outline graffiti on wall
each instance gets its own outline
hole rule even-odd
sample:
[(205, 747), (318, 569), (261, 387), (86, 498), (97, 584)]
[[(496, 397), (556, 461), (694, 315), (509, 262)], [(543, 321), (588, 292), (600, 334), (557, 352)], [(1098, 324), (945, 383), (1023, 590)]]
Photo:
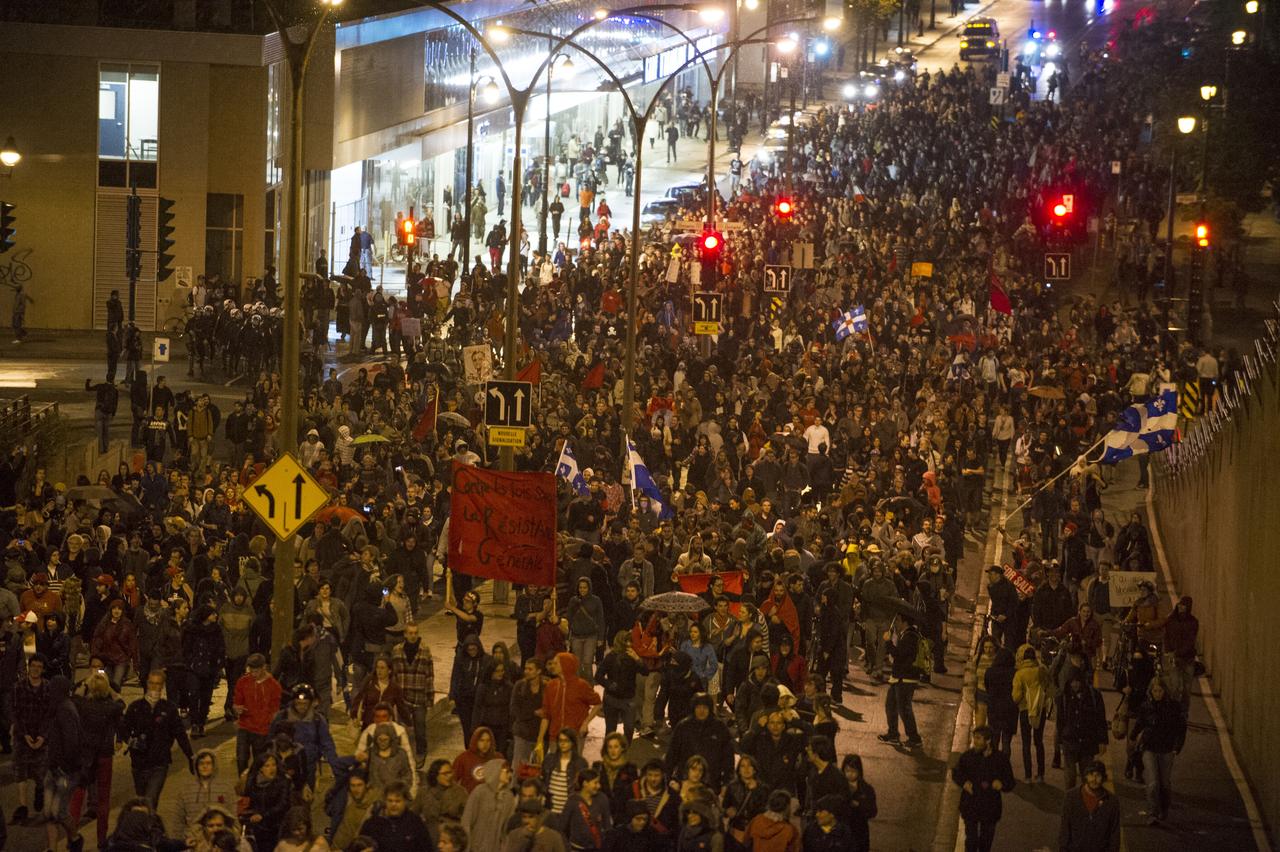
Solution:
[(19, 285), (24, 285), (32, 279), (34, 273), (29, 261), (34, 249), (27, 248), (15, 252), (11, 255), (5, 256), (0, 256), (0, 284), (14, 289)]

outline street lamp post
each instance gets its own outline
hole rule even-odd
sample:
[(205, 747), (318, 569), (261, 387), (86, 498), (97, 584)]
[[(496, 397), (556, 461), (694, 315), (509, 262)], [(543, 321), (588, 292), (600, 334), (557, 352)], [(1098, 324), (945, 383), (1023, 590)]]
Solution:
[(572, 60), (567, 54), (559, 53), (552, 54), (551, 40), (554, 36), (548, 36), (550, 62), (547, 68), (545, 99), (542, 194), (541, 201), (539, 243), (539, 253), (545, 256), (549, 249), (548, 232), (549, 198), (551, 170), (551, 142), (550, 127), (552, 88), (552, 75), (557, 61), (563, 57), (562, 69), (569, 72), (573, 67)]
[(470, 246), (472, 223), (472, 195), (474, 179), (473, 173), (474, 143), (474, 123), (476, 56), (475, 46), (470, 48), (469, 61), (467, 129), (467, 148), (465, 162), (464, 218), (465, 232), (463, 247), (464, 254), (460, 265), (462, 278), (466, 278), (470, 270), (471, 259)]
[[(289, 165), (287, 173), (286, 235), (284, 253), (281, 259), (284, 315), (282, 327), (281, 369), (281, 417), (278, 437), (281, 453), (292, 453), (297, 449), (300, 396), (299, 293), (299, 275), (304, 266), (301, 256), (304, 219), (303, 206), (303, 114), (305, 78), (317, 36), (333, 8), (341, 4), (342, 0), (320, 0), (320, 11), (301, 41), (295, 41), (289, 34), (290, 29), (276, 7), (277, 0), (263, 0), (277, 30), (290, 71), (291, 103), (289, 135)], [(293, 626), (293, 586), (292, 579), (295, 545), (293, 536), (277, 542), (274, 551), (272, 638), (272, 658), (277, 659), (282, 648), (288, 643)]]
[[(1166, 213), (1167, 225), (1164, 264), (1164, 277), (1165, 289), (1162, 323), (1165, 333), (1169, 330), (1170, 307), (1174, 290), (1173, 283), (1173, 262), (1174, 220), (1176, 209), (1176, 193), (1178, 150), (1178, 136), (1172, 139), (1171, 150), (1171, 161), (1167, 209)], [(1195, 131), (1196, 119), (1190, 115), (1177, 118), (1177, 130), (1182, 135), (1187, 135)]]

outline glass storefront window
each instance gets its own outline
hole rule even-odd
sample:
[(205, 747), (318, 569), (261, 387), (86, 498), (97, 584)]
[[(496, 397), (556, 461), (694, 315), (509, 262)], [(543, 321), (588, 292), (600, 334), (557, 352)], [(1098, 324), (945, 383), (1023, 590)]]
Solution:
[(157, 184), (159, 85), (159, 68), (152, 66), (102, 64), (99, 71), (98, 124), (99, 186), (155, 188)]

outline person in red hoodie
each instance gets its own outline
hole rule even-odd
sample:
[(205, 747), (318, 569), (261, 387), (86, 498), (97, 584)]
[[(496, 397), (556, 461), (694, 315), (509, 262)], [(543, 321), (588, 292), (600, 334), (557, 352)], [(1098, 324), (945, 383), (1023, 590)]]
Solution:
[(268, 671), (265, 658), (260, 652), (249, 655), (246, 664), (247, 672), (237, 680), (234, 689), (233, 707), (237, 721), (236, 757), (238, 774), (243, 774), (250, 764), (250, 758), (256, 761), (267, 752), (269, 744), (269, 732), (272, 721), (281, 707), (282, 686)]
[(548, 673), (554, 676), (544, 687), (542, 708), (540, 714), (542, 719), (532, 761), (539, 764), (543, 756), (543, 743), (548, 733), (555, 737), (562, 728), (568, 727), (578, 732), (581, 737), (585, 738), (589, 724), (602, 710), (602, 700), (592, 687), (577, 674), (579, 663), (576, 655), (564, 651), (554, 657), (548, 668)]

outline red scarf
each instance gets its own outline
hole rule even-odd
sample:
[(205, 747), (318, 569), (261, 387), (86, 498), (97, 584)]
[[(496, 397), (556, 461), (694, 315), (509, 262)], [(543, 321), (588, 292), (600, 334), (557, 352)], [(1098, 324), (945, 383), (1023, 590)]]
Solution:
[(1087, 784), (1081, 786), (1081, 793), (1083, 802), (1086, 809), (1090, 814), (1094, 813), (1103, 801), (1103, 797), (1092, 792)]

